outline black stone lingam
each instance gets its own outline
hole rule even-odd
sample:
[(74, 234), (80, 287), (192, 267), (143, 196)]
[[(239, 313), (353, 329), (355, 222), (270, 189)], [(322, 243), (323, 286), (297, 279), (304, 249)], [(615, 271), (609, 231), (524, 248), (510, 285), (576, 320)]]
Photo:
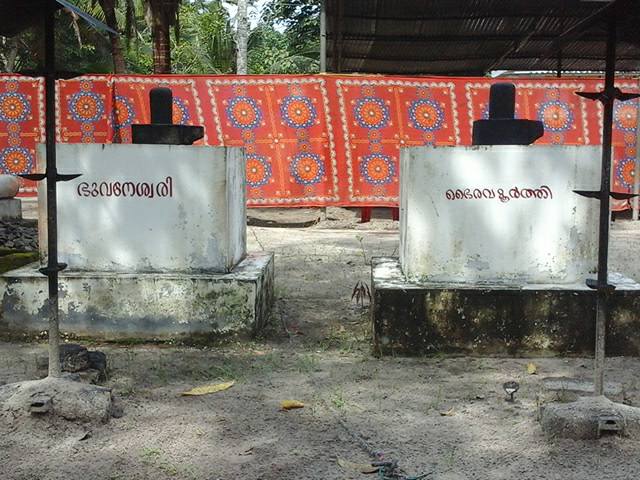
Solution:
[(149, 95), (150, 99), (151, 124), (136, 124), (132, 125), (132, 139), (134, 144), (159, 144), (182, 145), (191, 145), (204, 136), (204, 126), (177, 125), (173, 124), (172, 115), (173, 107), (172, 92), (170, 88), (158, 87), (151, 90)]
[(515, 119), (515, 86), (511, 83), (496, 83), (491, 86), (489, 104), (489, 119), (476, 120), (473, 124), (472, 145), (529, 145), (542, 136), (544, 132), (543, 122), (537, 120)]

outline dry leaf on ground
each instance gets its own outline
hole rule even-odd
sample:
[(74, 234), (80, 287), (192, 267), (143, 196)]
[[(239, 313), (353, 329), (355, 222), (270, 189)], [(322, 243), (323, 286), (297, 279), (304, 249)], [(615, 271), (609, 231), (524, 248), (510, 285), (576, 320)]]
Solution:
[(214, 393), (226, 390), (232, 387), (235, 383), (235, 381), (231, 381), (227, 382), (207, 385), (196, 387), (190, 390), (181, 393), (182, 396), (196, 396)]
[(531, 375), (537, 374), (537, 368), (535, 364), (533, 363), (528, 363), (527, 368), (527, 373)]
[(344, 470), (347, 471), (357, 472), (365, 474), (369, 474), (377, 472), (379, 469), (379, 467), (372, 466), (371, 464), (361, 464), (352, 462), (342, 459), (338, 457), (337, 460), (338, 465)]
[(301, 402), (296, 400), (285, 400), (281, 402), (281, 409), (284, 410), (289, 410), (293, 409), (304, 408), (304, 403)]

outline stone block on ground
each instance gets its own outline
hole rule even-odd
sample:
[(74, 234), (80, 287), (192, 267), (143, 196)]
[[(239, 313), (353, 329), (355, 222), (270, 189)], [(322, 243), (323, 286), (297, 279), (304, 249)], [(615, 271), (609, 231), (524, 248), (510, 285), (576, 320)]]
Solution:
[[(74, 380), (90, 383), (97, 383), (106, 379), (107, 367), (107, 357), (103, 352), (97, 351), (88, 351), (86, 347), (77, 344), (69, 343), (64, 343), (60, 345), (60, 360), (62, 372), (66, 372), (72, 375), (78, 375)], [(36, 357), (36, 365), (38, 369), (44, 372), (48, 369), (48, 354), (41, 354)]]
[(543, 431), (550, 437), (568, 438), (576, 440), (596, 439), (604, 435), (613, 433), (636, 440), (640, 439), (640, 409), (614, 402), (602, 396), (580, 397), (575, 402), (561, 403), (550, 403), (543, 405), (540, 409), (539, 416)]
[(62, 378), (52, 378), (48, 377), (42, 380), (28, 381), (0, 386), (0, 416), (8, 415), (13, 417), (37, 415), (41, 416), (56, 417), (71, 421), (77, 421), (95, 423), (106, 423), (112, 415), (112, 395), (110, 389)]

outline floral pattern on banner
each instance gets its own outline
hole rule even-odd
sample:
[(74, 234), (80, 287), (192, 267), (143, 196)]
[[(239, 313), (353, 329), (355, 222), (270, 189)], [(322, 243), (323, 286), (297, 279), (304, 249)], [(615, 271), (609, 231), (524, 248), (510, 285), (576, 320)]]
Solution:
[[(531, 82), (527, 81), (515, 81), (516, 93), (515, 118), (539, 120), (543, 122), (545, 132), (542, 138), (538, 140), (535, 144), (556, 144), (579, 145), (590, 144), (588, 113), (588, 101), (576, 95), (575, 91), (583, 91), (587, 89), (585, 83), (550, 81)], [(492, 82), (468, 82), (465, 87), (470, 130), (475, 119), (488, 118), (489, 91)]]
[[(613, 115), (613, 131), (612, 190), (622, 192), (632, 193), (635, 180), (638, 138), (638, 111), (640, 103), (639, 99), (633, 99), (625, 102), (615, 101)], [(615, 83), (617, 87), (626, 92), (638, 92), (638, 84), (623, 81)], [(618, 200), (612, 199), (612, 209), (619, 210), (630, 208), (631, 200)], [(598, 127), (601, 131), (603, 123), (603, 109), (600, 102), (596, 102), (598, 107)], [(601, 90), (604, 86), (600, 81), (593, 89)]]
[[(637, 157), (638, 127), (638, 111), (640, 103), (637, 98), (623, 102), (615, 101), (613, 114), (614, 126), (614, 164), (613, 189), (619, 191), (633, 192), (637, 171), (636, 161)], [(630, 206), (630, 200), (625, 201), (616, 201), (619, 208)]]
[(325, 80), (320, 78), (282, 77), (278, 78), (239, 78), (206, 80), (219, 144), (244, 147), (246, 152), (246, 175), (249, 205), (324, 205), (339, 201), (337, 159)]
[(65, 143), (111, 143), (111, 116), (107, 114), (111, 109), (111, 92), (110, 83), (107, 76), (89, 76), (57, 83), (57, 141)]
[[(600, 79), (526, 79), (428, 78), (322, 75), (288, 76), (94, 76), (57, 81), (56, 138), (62, 142), (131, 142), (131, 125), (150, 122), (148, 91), (158, 85), (173, 89), (173, 122), (205, 126), (205, 138), (198, 144), (244, 146), (247, 154), (248, 204), (252, 206), (398, 206), (399, 155), (401, 147), (417, 145), (470, 145), (473, 120), (487, 116), (489, 87), (495, 81), (513, 81), (517, 87), (516, 118), (542, 119), (546, 129), (540, 144), (598, 145), (601, 141), (602, 109), (601, 104), (575, 96), (574, 91), (598, 91), (603, 87)], [(44, 137), (44, 80), (0, 74), (0, 168), (2, 172), (34, 170), (36, 161), (35, 145)], [(615, 104), (614, 131), (613, 190), (629, 192), (636, 177), (638, 100)], [(638, 80), (620, 78), (618, 86), (625, 91), (638, 92)], [(24, 180), (20, 195), (35, 195), (35, 184)], [(612, 201), (612, 209), (619, 210), (629, 208), (629, 201)]]
[[(114, 99), (112, 112), (113, 138), (113, 143), (128, 143), (132, 142), (131, 125), (136, 124), (150, 124), (149, 92), (153, 87), (167, 87), (171, 89), (173, 94), (172, 120), (174, 124), (195, 125), (205, 125), (202, 107), (195, 80), (186, 78), (165, 77), (115, 76), (113, 82)], [(207, 129), (205, 129), (205, 137), (195, 144), (207, 144)]]
[[(42, 80), (25, 77), (9, 76), (2, 76), (0, 83), (0, 174), (6, 174), (15, 175), (31, 173), (36, 169), (36, 157), (35, 144), (44, 141), (44, 88)], [(21, 195), (28, 194), (36, 194), (36, 183), (26, 180), (21, 180)]]
[(397, 203), (399, 192), (398, 178), (400, 147), (426, 145), (456, 145), (461, 143), (456, 104), (455, 84), (451, 82), (357, 79), (338, 79), (336, 85), (343, 131), (343, 140), (346, 160), (349, 202), (360, 202), (364, 204)]

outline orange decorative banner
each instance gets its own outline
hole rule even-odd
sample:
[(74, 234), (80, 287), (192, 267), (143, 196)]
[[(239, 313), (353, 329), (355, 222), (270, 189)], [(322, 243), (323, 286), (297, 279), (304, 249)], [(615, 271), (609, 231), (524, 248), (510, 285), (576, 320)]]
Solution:
[[(131, 143), (131, 124), (150, 122), (148, 94), (152, 87), (165, 86), (173, 90), (173, 122), (205, 126), (205, 137), (198, 144), (245, 147), (248, 202), (249, 206), (398, 206), (399, 148), (420, 145), (470, 145), (473, 120), (487, 117), (489, 87), (496, 80), (483, 78), (447, 78), (317, 75), (291, 76), (167, 76), (103, 75), (58, 82), (57, 135), (58, 142)], [(507, 80), (517, 84), (516, 117), (538, 119), (544, 122), (545, 134), (537, 144), (597, 145), (601, 143), (602, 107), (575, 95), (575, 91), (596, 91), (602, 88), (601, 79), (520, 78)], [(14, 174), (31, 172), (35, 167), (35, 144), (44, 140), (44, 95), (42, 79), (0, 75), (0, 172)], [(615, 191), (630, 192), (634, 184), (638, 135), (638, 100), (615, 104), (613, 186)], [(639, 91), (638, 80), (621, 79), (618, 86), (627, 91)], [(23, 182), (22, 196), (36, 195), (33, 184)], [(628, 200), (613, 202), (616, 210), (630, 208)]]

